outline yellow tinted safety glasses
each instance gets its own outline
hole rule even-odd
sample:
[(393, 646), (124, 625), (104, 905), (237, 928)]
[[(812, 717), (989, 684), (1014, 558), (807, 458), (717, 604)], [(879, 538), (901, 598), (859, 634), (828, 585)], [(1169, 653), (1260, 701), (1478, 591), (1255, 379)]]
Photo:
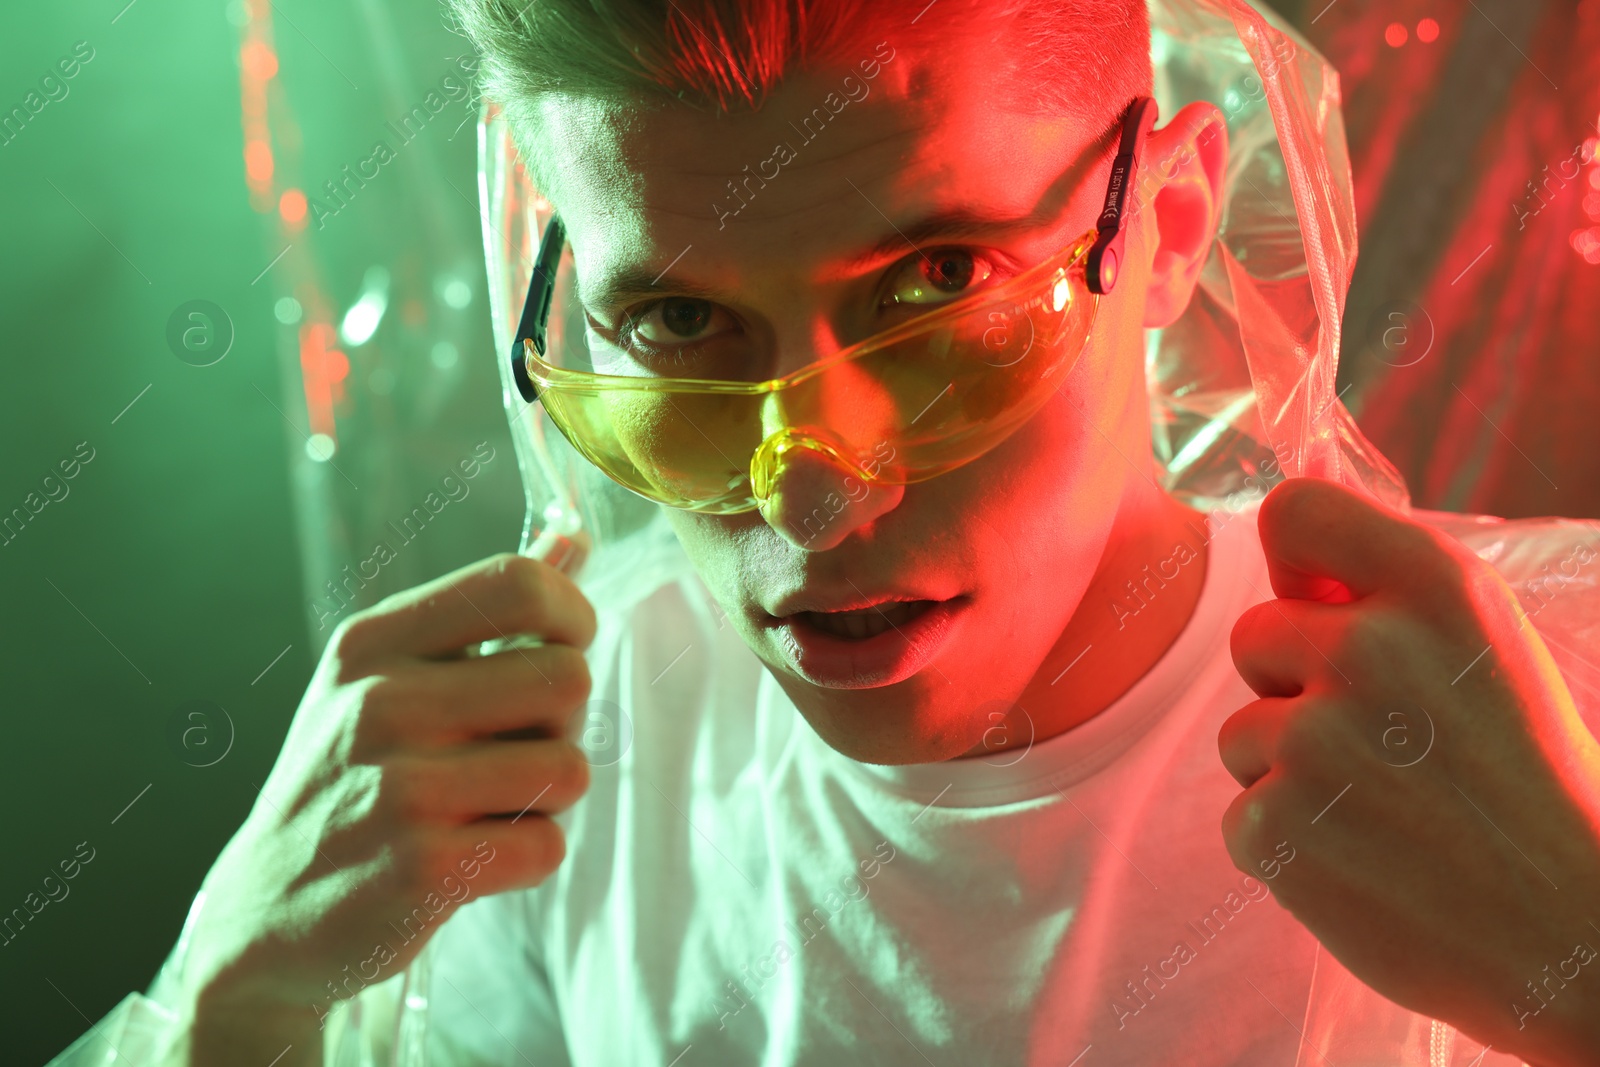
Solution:
[(1139, 150), (1156, 117), (1155, 101), (1142, 97), (1129, 107), (1099, 224), (1054, 256), (990, 288), (961, 296), (782, 377), (748, 381), (762, 364), (731, 346), (706, 345), (687, 360), (633, 361), (579, 333), (574, 323), (549, 320), (557, 289), (571, 302), (571, 281), (562, 270), (566, 234), (558, 216), (546, 224), (512, 355), (514, 377), (525, 399), (542, 402), (550, 418), (575, 449), (622, 486), (672, 508), (729, 515), (757, 509), (769, 498), (795, 449), (809, 449), (867, 483), (908, 484), (932, 478), (973, 461), (1003, 441), (1046, 403), (1073, 368), (1090, 335), (1100, 295), (1110, 291), (1118, 275)]

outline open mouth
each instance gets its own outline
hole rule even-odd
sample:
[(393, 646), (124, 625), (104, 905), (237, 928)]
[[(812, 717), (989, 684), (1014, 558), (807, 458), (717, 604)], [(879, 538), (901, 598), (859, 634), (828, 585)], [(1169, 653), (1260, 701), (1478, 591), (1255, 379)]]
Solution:
[(778, 650), (794, 673), (814, 684), (828, 688), (853, 689), (887, 685), (910, 678), (935, 657), (960, 626), (958, 619), (970, 607), (971, 597), (962, 594), (946, 599), (883, 600), (866, 607), (833, 611), (801, 610), (772, 618)]
[(913, 600), (886, 603), (855, 611), (823, 612), (804, 611), (796, 613), (792, 618), (830, 636), (850, 641), (868, 640), (889, 630), (904, 627), (938, 602), (930, 600)]
[[(960, 628), (960, 618), (969, 610), (973, 597), (963, 594), (944, 599), (895, 599), (892, 593), (877, 602), (845, 610), (815, 610), (804, 608), (770, 616), (776, 651), (794, 674), (816, 685), (835, 689), (857, 689), (888, 685), (910, 678), (931, 661)], [(853, 603), (840, 595), (832, 603)]]

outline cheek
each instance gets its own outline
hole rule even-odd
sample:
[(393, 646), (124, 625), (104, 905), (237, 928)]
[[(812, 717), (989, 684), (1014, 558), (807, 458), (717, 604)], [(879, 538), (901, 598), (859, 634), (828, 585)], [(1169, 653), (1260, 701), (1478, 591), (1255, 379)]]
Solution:
[(1127, 370), (1128, 361), (1108, 360), (1093, 349), (1087, 350), (1061, 390), (1025, 425), (994, 450), (975, 462), (962, 480), (961, 498), (942, 501), (947, 514), (971, 514), (974, 520), (965, 524), (968, 535), (984, 547), (978, 554), (990, 590), (1003, 596), (1030, 599), (1043, 584), (1063, 593), (1081, 592), (1099, 563), (1129, 480), (1143, 477), (1148, 464), (1148, 419), (1141, 372)]
[(1125, 481), (1145, 474), (1148, 464), (1149, 426), (1142, 371), (1133, 359), (1116, 357), (1098, 333), (1051, 401), (997, 451), (1008, 476), (1025, 485), (1033, 510), (1045, 521), (1058, 525), (1094, 524), (1099, 516), (1115, 506)]
[(752, 540), (742, 534), (750, 516), (708, 516), (667, 508), (667, 519), (691, 563), (725, 612), (738, 616), (740, 606), (754, 599), (748, 588), (749, 563), (744, 557), (744, 547)]

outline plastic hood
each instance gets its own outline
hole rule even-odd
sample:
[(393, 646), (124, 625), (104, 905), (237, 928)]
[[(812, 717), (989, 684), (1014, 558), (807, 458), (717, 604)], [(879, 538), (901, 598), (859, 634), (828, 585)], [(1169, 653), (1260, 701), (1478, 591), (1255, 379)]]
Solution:
[[(1308, 45), (1246, 4), (1224, 0), (1158, 0), (1151, 5), (1157, 97), (1163, 117), (1200, 98), (1216, 103), (1226, 117), (1231, 150), (1222, 223), (1194, 300), (1178, 323), (1149, 335), (1147, 363), (1154, 449), (1170, 492), (1203, 511), (1260, 496), (1281, 477), (1313, 474), (1334, 478), (1404, 507), (1408, 496), (1397, 473), (1364, 438), (1334, 392), (1340, 321), (1356, 252), (1354, 210), (1335, 73)], [(538, 240), (550, 210), (521, 167), (508, 125), (494, 105), (487, 105), (479, 127), (480, 193), (491, 302), (505, 403), (526, 491), (525, 552), (546, 527), (583, 527), (593, 542), (594, 564), (579, 581), (598, 607), (622, 606), (643, 596), (685, 564), (656, 505), (622, 489), (581, 458), (514, 386), (506, 360)]]
[[(1176, 324), (1147, 334), (1146, 363), (1153, 447), (1168, 492), (1202, 511), (1245, 507), (1284, 478), (1311, 475), (1334, 479), (1409, 512), (1409, 496), (1397, 471), (1364, 437), (1334, 391), (1342, 314), (1357, 252), (1355, 212), (1336, 72), (1280, 19), (1239, 0), (1150, 0), (1155, 91), (1163, 118), (1195, 100), (1210, 100), (1225, 116), (1230, 147), (1221, 224), (1192, 303)], [(689, 567), (659, 507), (616, 485), (581, 457), (514, 386), (507, 358), (538, 239), (551, 210), (523, 171), (503, 115), (489, 104), (479, 126), (480, 192), (497, 357), (528, 504), (521, 550), (541, 555), (540, 533), (587, 534), (591, 554), (577, 580), (598, 611), (623, 611)], [(1521, 1061), (1477, 1045), (1448, 1026), (1400, 1008), (1365, 987), (1325, 951), (1319, 952), (1298, 1063), (1303, 1067), (1327, 1062), (1508, 1067)], [(1578, 524), (1556, 519), (1504, 524), (1494, 518), (1417, 514), (1472, 545), (1514, 584), (1569, 550)], [(1567, 594), (1537, 621), (1582, 707), (1600, 705), (1600, 671), (1572, 652), (1600, 638), (1600, 607), (1590, 581), (1589, 595)]]

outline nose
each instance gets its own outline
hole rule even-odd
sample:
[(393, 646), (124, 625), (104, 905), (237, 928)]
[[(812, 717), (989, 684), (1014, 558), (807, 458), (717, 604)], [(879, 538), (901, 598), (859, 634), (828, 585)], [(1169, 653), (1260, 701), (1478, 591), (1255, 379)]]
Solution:
[(897, 506), (904, 494), (904, 486), (872, 483), (842, 466), (822, 449), (788, 435), (773, 443), (767, 494), (759, 506), (766, 523), (797, 547), (812, 551), (824, 551), (834, 547), (851, 534)]

